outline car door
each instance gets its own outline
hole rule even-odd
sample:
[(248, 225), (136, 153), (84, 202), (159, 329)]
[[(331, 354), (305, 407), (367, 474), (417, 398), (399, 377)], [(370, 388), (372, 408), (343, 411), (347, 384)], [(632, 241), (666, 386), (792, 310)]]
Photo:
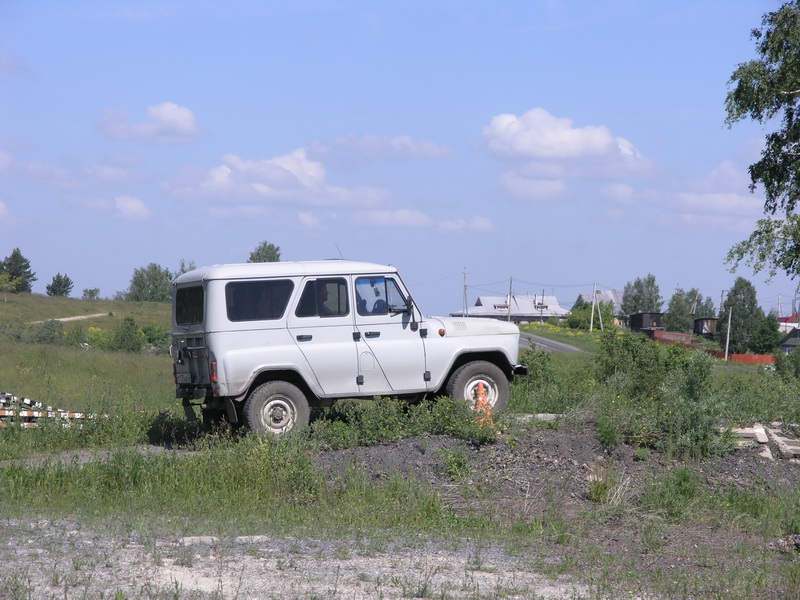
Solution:
[(337, 397), (358, 395), (359, 387), (357, 383), (358, 369), (358, 357), (354, 334), (354, 318), (348, 290), (348, 279), (344, 277), (311, 277), (303, 280), (301, 293), (296, 304), (287, 319), (287, 326), (294, 341), (305, 357), (318, 382), (324, 396)]
[(398, 279), (392, 276), (377, 275), (373, 276), (356, 276), (355, 281), (355, 292), (356, 302), (355, 319), (356, 333), (359, 352), (359, 374), (362, 392), (378, 393), (375, 388), (389, 385), (384, 394), (420, 393), (427, 390), (429, 376), (426, 372), (425, 352), (423, 332), (406, 302), (407, 294)]

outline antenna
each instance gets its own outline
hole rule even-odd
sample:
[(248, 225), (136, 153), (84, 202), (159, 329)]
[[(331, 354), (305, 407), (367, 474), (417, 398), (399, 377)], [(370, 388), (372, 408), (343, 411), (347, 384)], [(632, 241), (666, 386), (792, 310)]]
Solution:
[(344, 259), (344, 257), (340, 249), (339, 248), (338, 243), (334, 242), (335, 248), (336, 246), (337, 251), (339, 254), (341, 259)]

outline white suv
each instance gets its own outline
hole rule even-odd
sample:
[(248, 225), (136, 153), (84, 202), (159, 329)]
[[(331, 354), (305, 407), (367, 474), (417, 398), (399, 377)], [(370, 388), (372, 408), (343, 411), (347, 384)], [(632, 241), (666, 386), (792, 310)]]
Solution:
[(488, 319), (423, 317), (394, 267), (346, 260), (323, 261), (255, 263), (213, 266), (195, 269), (178, 277), (174, 284), (171, 354), (173, 358), (176, 392), (190, 418), (195, 417), (193, 406), (199, 404), (206, 423), (225, 417), (231, 424), (244, 423), (255, 431), (282, 434), (308, 423), (310, 406), (330, 406), (336, 398), (388, 396), (419, 398), (444, 394), (477, 403), (479, 384), (483, 383), (486, 399), (493, 412), (503, 409), (509, 400), (509, 383), (516, 374), (527, 374), (526, 367), (518, 365), (519, 329), (512, 323)]

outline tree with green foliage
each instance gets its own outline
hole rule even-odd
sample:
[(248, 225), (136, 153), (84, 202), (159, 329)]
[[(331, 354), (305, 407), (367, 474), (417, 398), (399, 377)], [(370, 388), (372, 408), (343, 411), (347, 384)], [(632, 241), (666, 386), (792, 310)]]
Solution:
[(775, 129), (767, 134), (761, 158), (749, 167), (751, 193), (762, 186), (765, 196), (764, 211), (766, 218), (759, 220), (749, 238), (737, 244), (730, 251), (726, 260), (733, 270), (743, 261), (757, 272), (766, 269), (771, 277), (780, 271), (794, 277), (800, 274), (800, 215), (795, 215), (800, 192), (800, 60), (800, 0), (783, 3), (779, 10), (763, 14), (761, 28), (751, 30), (751, 36), (755, 42), (757, 58), (738, 65), (730, 79), (726, 103), (726, 123), (729, 127), (741, 120), (750, 119)]
[[(752, 283), (742, 277), (738, 277), (733, 286), (728, 292), (720, 312), (717, 333), (718, 341), (723, 347), (727, 344), (730, 353), (739, 353), (758, 352), (770, 344), (766, 323), (767, 317), (757, 301), (756, 291)], [(772, 319), (769, 326), (774, 322), (774, 328), (777, 333), (777, 321)], [(728, 336), (728, 323), (730, 319), (730, 335)], [(768, 352), (772, 351), (777, 344), (777, 339), (775, 345)]]
[(14, 286), (13, 293), (18, 293), (23, 292), (30, 293), (32, 290), (32, 283), (37, 280), (35, 273), (31, 269), (30, 261), (23, 256), (19, 248), (15, 248), (9, 256), (4, 259), (1, 270), (9, 275), (11, 281), (14, 281)]
[(270, 262), (279, 262), (281, 258), (280, 248), (278, 246), (263, 240), (256, 249), (251, 253), (247, 262), (251, 263)]
[(46, 293), (50, 296), (58, 296), (69, 297), (74, 285), (72, 280), (65, 273), (64, 275), (57, 273), (53, 278), (51, 283), (46, 285)]
[(83, 290), (82, 298), (86, 300), (95, 300), (99, 298), (100, 291), (99, 288), (88, 288)]
[(114, 328), (110, 350), (138, 353), (142, 352), (146, 340), (145, 336), (132, 317), (126, 317)]
[(778, 348), (782, 336), (779, 330), (779, 323), (775, 314), (768, 314), (757, 324), (752, 337), (751, 348), (754, 353), (759, 354), (774, 354)]
[(601, 330), (601, 324), (604, 329), (614, 324), (614, 307), (613, 302), (606, 302), (600, 301), (594, 307), (594, 317), (592, 320), (592, 303), (579, 299), (573, 306), (565, 320), (563, 322), (566, 327), (573, 329), (578, 329), (589, 330), (591, 325), (594, 329)]
[(0, 291), (3, 295), (4, 300), (7, 304), (8, 298), (8, 293), (13, 293), (16, 288), (17, 284), (16, 280), (10, 276), (10, 274), (0, 269)]
[(694, 319), (714, 317), (714, 306), (711, 298), (704, 298), (698, 289), (694, 288), (687, 292), (678, 288), (669, 301), (664, 319), (664, 326), (668, 331), (681, 332), (692, 332)]
[(150, 263), (147, 267), (137, 268), (134, 272), (128, 289), (123, 298), (128, 301), (157, 302), (162, 302), (171, 301), (172, 297), (172, 283), (173, 277), (169, 269), (163, 268), (159, 265), (155, 263)]
[(663, 298), (661, 297), (659, 287), (653, 274), (649, 274), (644, 278), (636, 278), (633, 282), (629, 282), (624, 286), (621, 308), (626, 315), (630, 315), (643, 312), (654, 313), (660, 312), (663, 302)]

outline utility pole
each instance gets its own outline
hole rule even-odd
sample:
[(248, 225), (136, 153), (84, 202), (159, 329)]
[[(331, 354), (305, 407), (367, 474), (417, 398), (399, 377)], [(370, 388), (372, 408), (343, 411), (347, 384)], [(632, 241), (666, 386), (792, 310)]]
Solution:
[(733, 306), (729, 307), (729, 311), (727, 327), (726, 335), (725, 356), (725, 361), (728, 361), (728, 354), (730, 334), (731, 317), (732, 313), (732, 307)]
[(593, 326), (594, 312), (596, 297), (596, 282), (594, 282), (593, 287), (592, 305), (591, 309), (590, 322), (590, 334), (593, 330)]
[(468, 316), (467, 311), (467, 274), (466, 267), (464, 267), (463, 280), (463, 288), (462, 311), (462, 316)]
[(508, 300), (507, 304), (508, 308), (507, 321), (511, 322), (511, 307), (513, 283), (513, 277), (510, 277), (509, 284), (509, 289)]

